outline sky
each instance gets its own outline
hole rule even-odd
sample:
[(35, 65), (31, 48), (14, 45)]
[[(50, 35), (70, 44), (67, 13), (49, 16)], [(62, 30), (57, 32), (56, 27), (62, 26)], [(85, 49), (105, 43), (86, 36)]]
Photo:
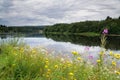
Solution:
[(120, 16), (120, 0), (0, 0), (0, 24), (2, 24), (10, 26), (15, 26), (32, 25), (52, 25), (58, 23), (70, 23), (83, 21), (90, 20), (101, 20), (106, 19), (107, 16), (111, 16), (112, 18), (116, 18)]

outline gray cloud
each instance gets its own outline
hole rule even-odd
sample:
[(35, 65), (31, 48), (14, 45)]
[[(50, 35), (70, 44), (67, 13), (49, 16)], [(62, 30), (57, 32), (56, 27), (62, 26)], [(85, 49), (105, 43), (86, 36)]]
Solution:
[(98, 20), (105, 19), (107, 16), (116, 17), (120, 16), (120, 0), (85, 0), (50, 0), (0, 0), (0, 24), (13, 25), (45, 25), (59, 23), (67, 23), (89, 20)]

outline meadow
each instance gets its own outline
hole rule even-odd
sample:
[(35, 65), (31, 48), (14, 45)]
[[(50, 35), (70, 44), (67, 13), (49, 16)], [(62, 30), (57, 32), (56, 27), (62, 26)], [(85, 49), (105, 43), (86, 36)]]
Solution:
[(0, 80), (120, 80), (120, 53), (115, 53), (111, 51), (107, 52), (106, 48), (105, 50), (106, 43), (107, 33), (108, 33), (107, 29), (104, 29), (103, 33), (101, 36), (101, 50), (98, 55), (97, 60), (96, 60), (92, 62), (92, 58), (94, 60), (92, 56), (89, 56), (89, 59), (87, 60), (83, 58), (81, 54), (76, 51), (71, 51), (72, 57), (73, 58), (67, 58), (59, 56), (55, 56), (51, 53), (43, 48), (39, 47), (30, 47), (30, 46), (25, 44), (21, 39), (14, 38), (14, 39), (0, 41)]

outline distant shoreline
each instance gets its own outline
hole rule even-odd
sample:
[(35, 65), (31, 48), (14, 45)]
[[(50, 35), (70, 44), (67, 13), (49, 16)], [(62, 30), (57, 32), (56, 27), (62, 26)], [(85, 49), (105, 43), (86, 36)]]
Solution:
[[(56, 32), (48, 32), (44, 34), (57, 34), (70, 35), (75, 35), (88, 36), (92, 36), (90, 37), (94, 36), (92, 37), (96, 36), (100, 36), (101, 34), (90, 32), (78, 33), (68, 33), (62, 32), (64, 33)], [(120, 36), (120, 35), (116, 34), (109, 34), (106, 36)]]
[[(75, 35), (88, 36), (92, 36), (90, 37), (95, 36), (100, 36), (101, 34), (90, 32), (78, 33), (68, 33), (62, 32), (64, 33), (56, 32), (48, 32), (44, 34), (51, 34), (58, 35), (56, 34), (63, 35)], [(41, 34), (39, 33), (18, 33), (15, 32), (11, 33), (0, 33), (0, 35), (8, 35), (21, 34)], [(120, 35), (114, 34), (109, 34), (106, 36), (116, 36), (120, 37)]]

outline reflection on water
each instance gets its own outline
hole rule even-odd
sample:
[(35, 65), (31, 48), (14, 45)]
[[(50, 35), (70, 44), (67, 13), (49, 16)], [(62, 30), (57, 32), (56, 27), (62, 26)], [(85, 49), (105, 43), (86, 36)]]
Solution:
[[(101, 42), (100, 37), (91, 37), (85, 36), (71, 35), (55, 35), (51, 34), (47, 35), (48, 34), (44, 35), (48, 38), (50, 38), (56, 41), (70, 42), (74, 44), (84, 45), (89, 46), (100, 46)], [(120, 50), (120, 37), (107, 37), (107, 41), (106, 48), (109, 49), (116, 50)]]
[[(24, 38), (25, 42), (31, 46), (40, 46), (44, 48), (48, 51), (54, 53), (58, 53), (56, 54), (62, 55), (64, 53), (66, 55), (70, 55), (71, 51), (76, 51), (82, 54), (86, 53), (86, 50), (85, 51), (86, 47), (87, 47), (89, 46), (78, 45), (68, 42), (57, 42), (51, 39), (43, 38)], [(96, 55), (98, 52), (99, 54), (100, 48), (99, 46), (90, 46), (89, 51), (90, 52), (87, 52), (89, 54)]]
[[(81, 54), (88, 55), (92, 55), (97, 56), (97, 55), (100, 51), (101, 49), (99, 45), (100, 45), (100, 37), (89, 37), (79, 36), (71, 35), (67, 36), (63, 35), (46, 35), (46, 37), (42, 36), (44, 35), (37, 34), (33, 34), (29, 35), (28, 37), (28, 35), (24, 37), (21, 37), (24, 39), (25, 43), (26, 43), (33, 47), (35, 46), (39, 46), (46, 49), (49, 52), (55, 54), (53, 53), (58, 53), (54, 55), (72, 55), (70, 54), (71, 52), (72, 51), (77, 51)], [(120, 41), (119, 43), (120, 38), (118, 37), (112, 37), (114, 38), (108, 37), (107, 45), (106, 47), (108, 48), (108, 52), (111, 48), (114, 52), (116, 52), (120, 53)], [(9, 39), (10, 36), (8, 35), (5, 36), (7, 37), (3, 39)], [(86, 50), (87, 47), (89, 47), (89, 51)]]

